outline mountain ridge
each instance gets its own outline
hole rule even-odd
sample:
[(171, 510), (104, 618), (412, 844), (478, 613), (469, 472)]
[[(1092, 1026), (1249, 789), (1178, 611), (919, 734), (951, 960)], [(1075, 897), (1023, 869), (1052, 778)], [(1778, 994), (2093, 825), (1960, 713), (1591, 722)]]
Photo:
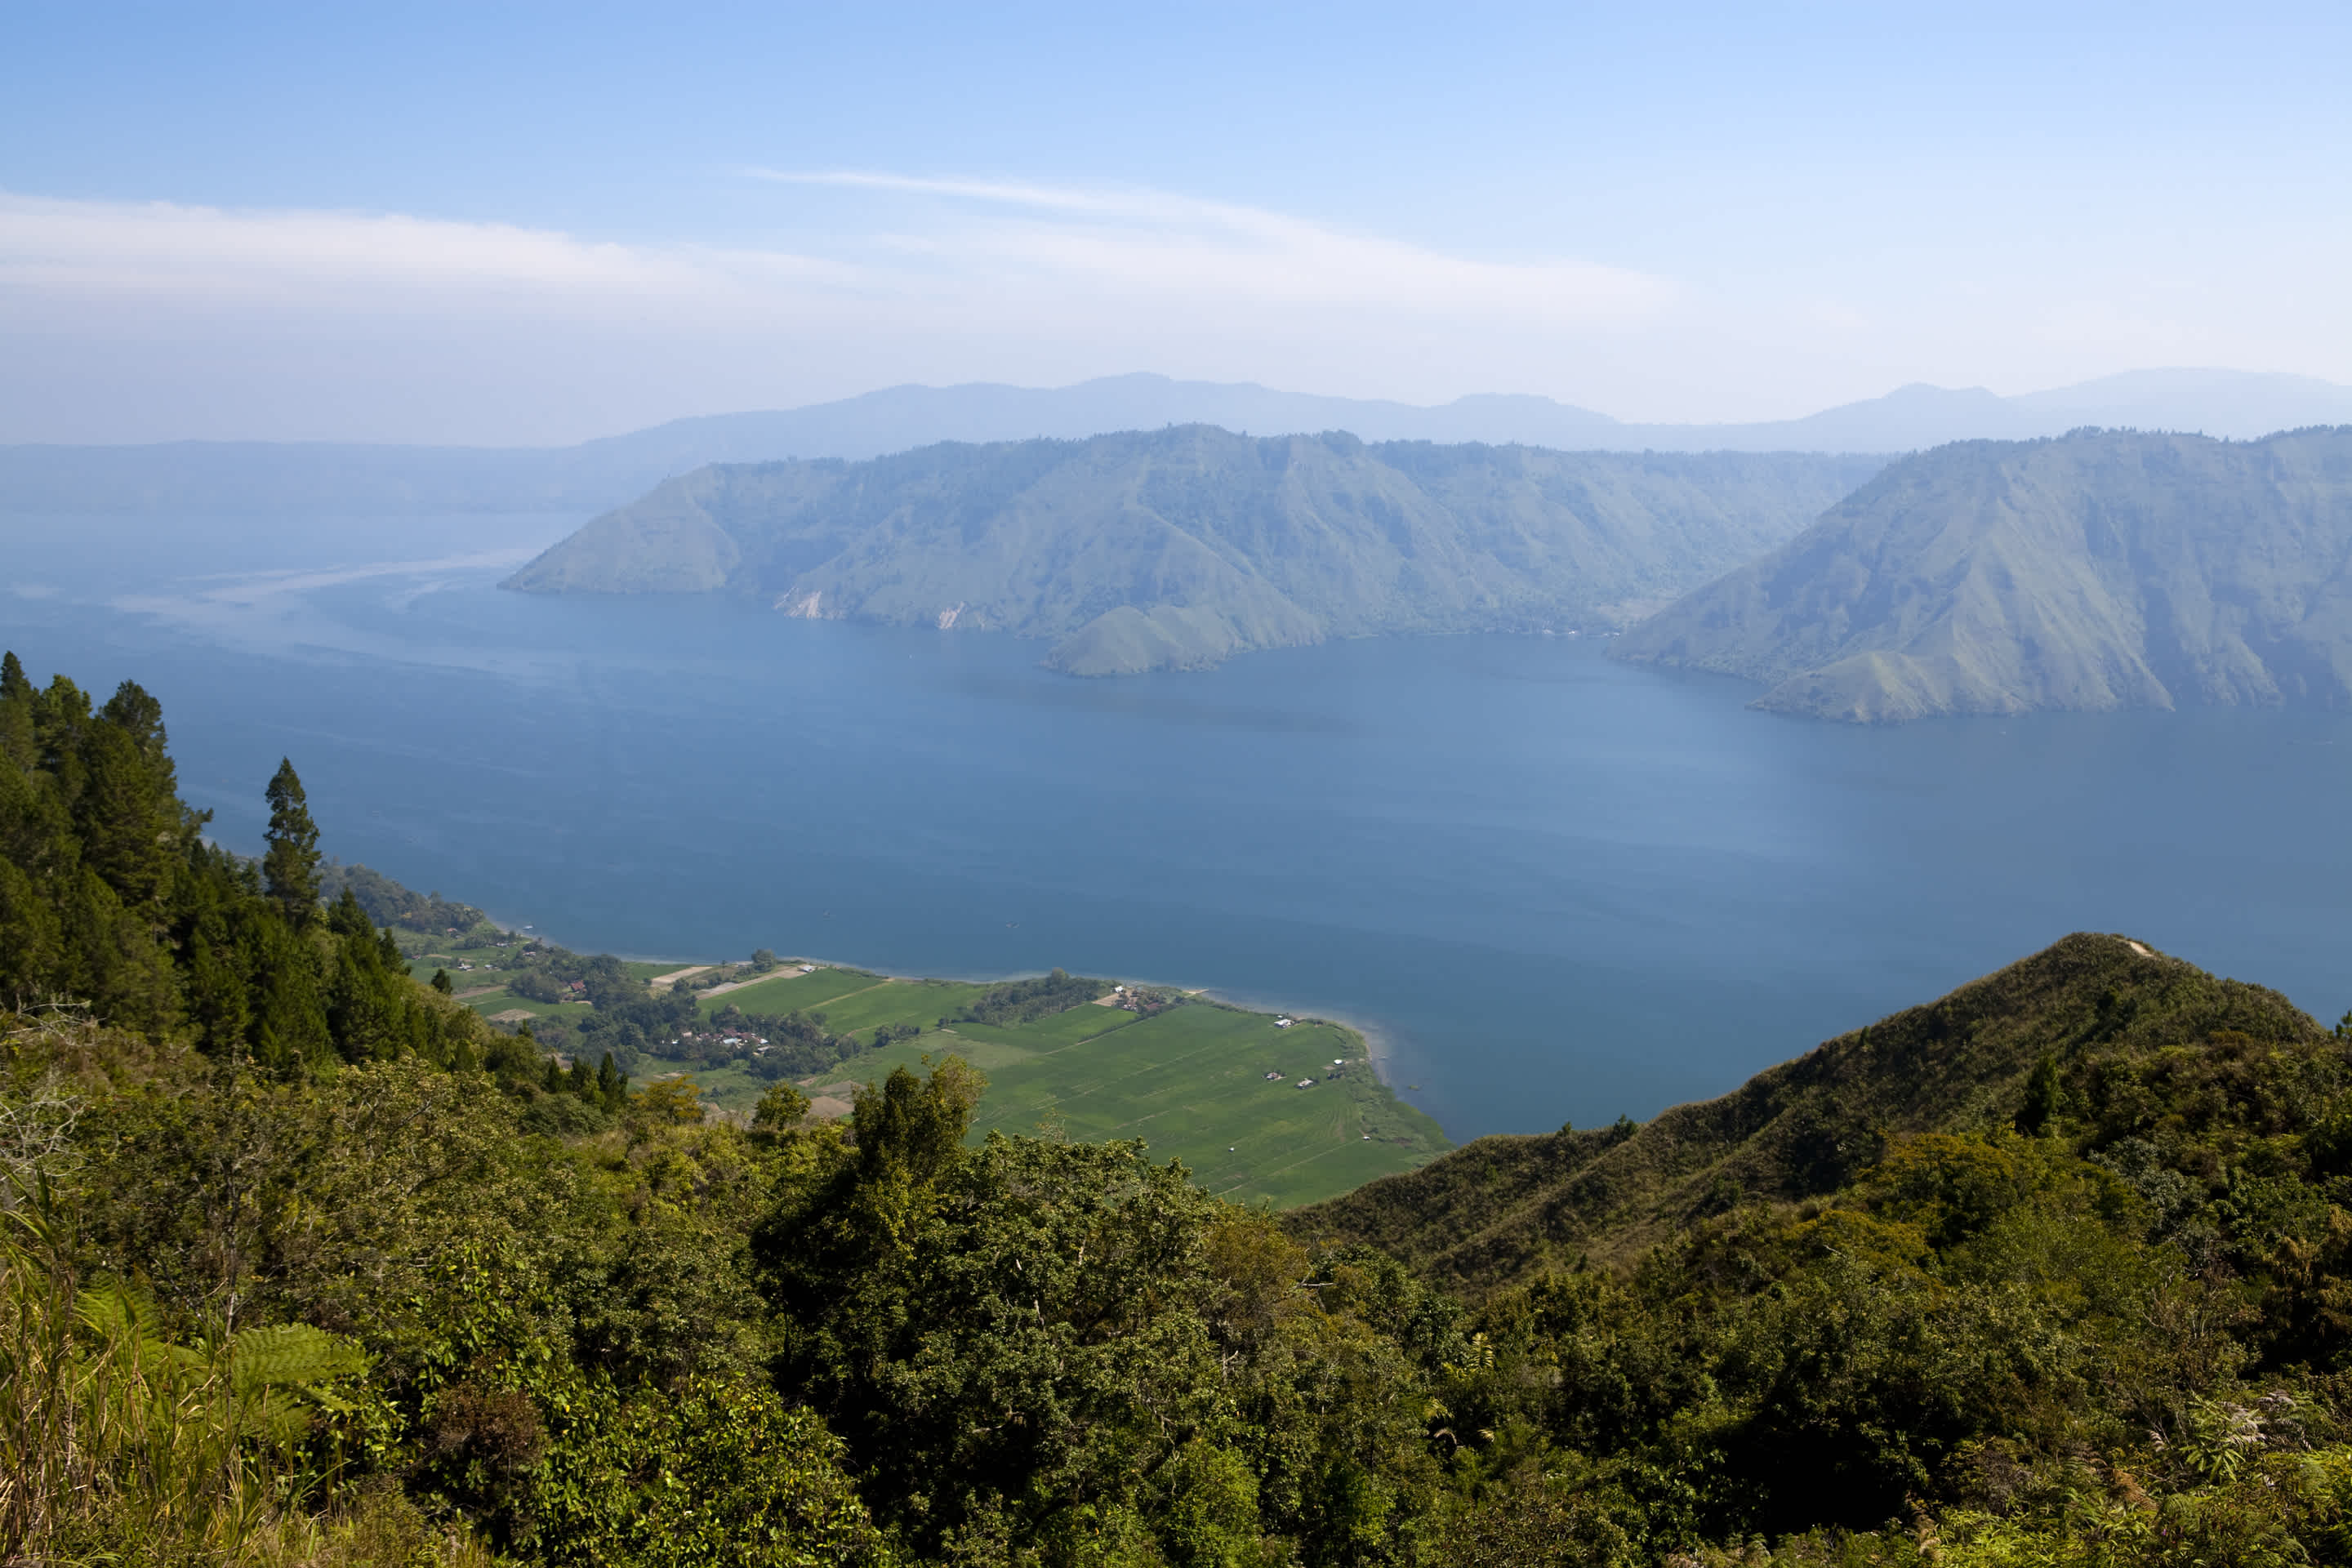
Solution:
[(1189, 382), (1140, 372), (1050, 389), (975, 383), (940, 388), (907, 384), (789, 410), (697, 416), (562, 447), (458, 447), (341, 443), (191, 442), (120, 446), (0, 445), (0, 511), (305, 509), (521, 511), (605, 508), (624, 503), (665, 479), (709, 463), (871, 457), (936, 443), (1078, 437), (1203, 422), (1256, 437), (1345, 430), (1362, 439), (1533, 445), (1571, 450), (1902, 452), (1967, 439), (2049, 437), (2083, 425), (2189, 429), (2238, 438), (2309, 424), (2352, 422), (2352, 387), (2273, 373), (2153, 369), (2013, 397), (1916, 384), (1795, 419), (1739, 424), (1635, 424), (1534, 395), (1475, 394), (1435, 406), (1283, 392), (1252, 384)]
[(2288, 432), (2243, 444), (2195, 437), (2086, 431), (2035, 443), (1961, 443), (1897, 461), (1791, 541), (1638, 624), (1611, 651), (1622, 659), (1740, 676), (1767, 686), (1756, 705), (1773, 710), (1858, 721), (1897, 721), (1944, 713), (2174, 707), (2182, 704), (2352, 704), (2352, 426)]
[(1286, 1223), (1314, 1241), (1369, 1244), (1457, 1289), (1477, 1293), (1580, 1262), (1628, 1267), (1654, 1247), (1728, 1206), (1725, 1196), (1790, 1204), (1837, 1191), (1902, 1136), (2005, 1130), (2021, 1110), (2029, 1080), (2046, 1058), (2061, 1075), (2108, 1058), (2156, 1054), (2222, 1032), (2323, 1045), (2328, 1032), (2278, 993), (2213, 975), (2126, 935), (2078, 932), (1946, 994), (1834, 1037), (1715, 1099), (1672, 1107), (1643, 1125), (1481, 1138), (1411, 1173), (1380, 1179), (1342, 1196), (1296, 1211)]
[(1070, 674), (1100, 675), (1205, 666), (1238, 651), (1386, 632), (1570, 628), (1617, 624), (1627, 603), (1667, 597), (1784, 538), (1877, 466), (1873, 459), (1804, 456), (1563, 454), (1537, 448), (1363, 443), (1345, 435), (1253, 438), (1201, 425), (1065, 441), (941, 445), (876, 459), (710, 467), (664, 483), (640, 500), (600, 516), (509, 578), (506, 587), (541, 593), (722, 593), (761, 600), (786, 615), (1010, 632), (1057, 640), (1047, 663)]

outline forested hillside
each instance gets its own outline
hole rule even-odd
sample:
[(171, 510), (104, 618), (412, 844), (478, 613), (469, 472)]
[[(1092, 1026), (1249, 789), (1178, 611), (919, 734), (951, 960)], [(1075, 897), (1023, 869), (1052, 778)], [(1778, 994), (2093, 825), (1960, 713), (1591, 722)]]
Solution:
[(1759, 707), (1873, 722), (1947, 713), (2257, 704), (2352, 705), (2352, 426), (2292, 432), (2246, 443), (2125, 432), (2082, 431), (2052, 441), (1960, 444), (1898, 461), (1791, 542), (1637, 626), (1612, 649), (1623, 658), (1738, 675), (1767, 683)]
[(1057, 640), (1048, 662), (1073, 674), (1108, 674), (1209, 664), (1240, 650), (1380, 632), (1552, 629), (1613, 626), (1630, 605), (1673, 596), (1788, 538), (1879, 467), (1876, 459), (1807, 455), (1570, 454), (1531, 448), (1362, 443), (1346, 435), (1255, 439), (1194, 426), (1069, 441), (938, 446), (861, 463), (808, 462), (704, 468), (596, 520), (515, 574), (508, 587), (546, 593), (724, 593), (752, 597), (792, 615), (1001, 630)]
[(1488, 1142), (1289, 1221), (1218, 1202), (1140, 1144), (965, 1134), (982, 1085), (955, 1059), (870, 1087), (847, 1123), (813, 1124), (790, 1084), (775, 1085), (748, 1127), (709, 1119), (677, 1079), (639, 1089), (488, 1029), (397, 966), (354, 898), (318, 899), (319, 834), (290, 764), (270, 781), (271, 843), (258, 864), (222, 856), (175, 795), (160, 712), (134, 685), (97, 706), (65, 680), (37, 690), (10, 658), (0, 679), (0, 924), (12, 986), (0, 1042), (0, 1561), (49, 1563), (995, 1564), (1199, 1568), (1579, 1564), (2234, 1564), (2346, 1562), (2352, 1545), (2352, 1019), (2331, 1034), (2278, 998), (2110, 937), (2084, 936), (1648, 1126)]

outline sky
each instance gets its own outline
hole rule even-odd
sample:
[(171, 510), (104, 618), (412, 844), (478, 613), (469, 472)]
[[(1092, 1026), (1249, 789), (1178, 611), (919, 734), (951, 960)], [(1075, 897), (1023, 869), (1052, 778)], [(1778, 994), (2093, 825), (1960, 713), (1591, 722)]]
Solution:
[(2134, 368), (2192, 364), (2352, 378), (2352, 8), (2314, 5), (0, 5), (0, 442), (214, 438), (562, 443), (696, 414), (793, 406), (906, 382), (1052, 384), (1133, 371), (1430, 404), (1480, 392), (1537, 393), (1634, 421), (1786, 418), (1916, 382), (2023, 393)]

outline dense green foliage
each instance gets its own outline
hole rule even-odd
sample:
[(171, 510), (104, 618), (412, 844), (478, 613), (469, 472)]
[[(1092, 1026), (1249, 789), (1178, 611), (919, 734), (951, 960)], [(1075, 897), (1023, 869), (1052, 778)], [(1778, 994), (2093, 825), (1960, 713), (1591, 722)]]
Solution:
[(1111, 983), (1076, 976), (1057, 968), (1042, 977), (994, 986), (957, 1013), (954, 1020), (1007, 1026), (1033, 1022), (1093, 1001), (1110, 993)]
[(597, 519), (517, 574), (507, 585), (535, 592), (726, 592), (754, 596), (796, 615), (1000, 629), (1060, 639), (1048, 662), (1075, 674), (1107, 674), (1211, 663), (1235, 651), (1387, 631), (1534, 630), (1610, 624), (1613, 605), (1676, 595), (1786, 539), (1878, 468), (1876, 459), (1804, 455), (1570, 454), (1530, 448), (1363, 443), (1347, 435), (1256, 439), (1192, 425), (1077, 440), (936, 446), (856, 464), (825, 461), (708, 468), (665, 483), (639, 501)]
[(1300, 1223), (1389, 1250), (1462, 1288), (1477, 1289), (1582, 1257), (1624, 1263), (1675, 1233), (1749, 1198), (1798, 1202), (1832, 1194), (1880, 1158), (1894, 1137), (1936, 1131), (2050, 1125), (2059, 1086), (2101, 1064), (2150, 1059), (2218, 1035), (2286, 1041), (2326, 1056), (2334, 1043), (2281, 995), (2254, 985), (2215, 978), (2124, 937), (2082, 934), (1922, 1006), (1895, 1015), (1758, 1076), (1730, 1096), (1671, 1109), (1645, 1126), (1483, 1139), (1413, 1173), (1370, 1184), (1304, 1215)]
[[(127, 687), (104, 713), (15, 679), (6, 715), (12, 930), (57, 931), (42, 995), (0, 1022), (0, 1557), (60, 1563), (939, 1563), (1199, 1568), (1545, 1563), (2162, 1564), (2345, 1562), (2352, 1537), (2352, 1024), (2329, 1032), (2260, 988), (2218, 980), (2119, 938), (2084, 936), (1644, 1127), (1490, 1142), (1288, 1218), (1223, 1203), (1137, 1143), (968, 1134), (984, 1086), (960, 1059), (868, 1085), (846, 1123), (809, 1124), (800, 1093), (776, 1084), (747, 1127), (708, 1117), (682, 1079), (631, 1092), (609, 1058), (595, 1074), (483, 1027), (390, 962), (354, 899), (289, 911), (253, 868), (205, 849), (170, 789), (158, 717)], [(289, 1051), (277, 1024), (224, 1028), (193, 956), (206, 912), (272, 933), (240, 981), (249, 997), (294, 967), (319, 1047)], [(123, 963), (145, 982), (76, 992)], [(65, 944), (87, 930), (113, 944), (96, 960)], [(278, 843), (302, 842), (288, 788)]]
[(469, 933), (490, 923), (480, 909), (444, 899), (437, 891), (421, 895), (363, 865), (344, 866), (331, 858), (320, 864), (320, 892), (331, 903), (347, 885), (371, 921), (379, 927), (389, 926), (436, 935)]
[(316, 837), (290, 763), (270, 782), (270, 853), (258, 868), (205, 844), (202, 816), (180, 803), (158, 703), (128, 681), (101, 707), (63, 677), (36, 689), (12, 653), (0, 659), (0, 994), (21, 1011), (62, 996), (88, 1004), (116, 1023), (159, 1036), (184, 1034), (224, 1059), (248, 1055), (266, 1070), (282, 1074), (327, 1063), (417, 1056), (443, 1066), (470, 1065), (489, 1044), (473, 1016), (410, 983), (397, 946), (373, 926), (348, 889), (331, 909), (319, 904)]
[(1959, 444), (1899, 461), (1784, 546), (1699, 591), (1632, 631), (1612, 648), (1620, 658), (1730, 673), (1770, 684), (1759, 706), (1843, 720), (1896, 721), (1937, 713), (2230, 704), (2352, 704), (2352, 427), (2296, 431), (2240, 445), (2194, 437), (2085, 431), (2045, 442)]

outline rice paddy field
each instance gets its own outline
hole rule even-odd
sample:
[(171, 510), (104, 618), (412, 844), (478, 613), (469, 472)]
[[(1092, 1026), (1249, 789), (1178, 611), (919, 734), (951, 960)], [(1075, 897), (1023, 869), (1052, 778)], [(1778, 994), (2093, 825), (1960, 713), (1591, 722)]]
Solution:
[[(959, 1022), (940, 1026), (989, 988), (976, 984), (904, 979), (827, 965), (803, 973), (797, 965), (701, 999), (706, 1017), (732, 1005), (752, 1015), (812, 1014), (834, 1033), (868, 1037), (879, 1026), (914, 1025), (920, 1035), (860, 1054), (800, 1085), (810, 1095), (845, 1102), (859, 1086), (954, 1053), (980, 1069), (990, 1082), (971, 1132), (976, 1142), (992, 1132), (1145, 1141), (1155, 1157), (1181, 1160), (1199, 1184), (1234, 1202), (1286, 1208), (1348, 1191), (1375, 1177), (1415, 1168), (1450, 1146), (1434, 1121), (1399, 1100), (1376, 1079), (1360, 1037), (1335, 1024), (1309, 1019), (1277, 1027), (1276, 1016), (1193, 998), (1150, 1016), (1091, 1003), (1015, 1026)], [(647, 1057), (637, 1066), (637, 1081), (680, 1074), (695, 1079), (707, 1104), (732, 1113), (749, 1112), (767, 1086), (743, 1069)], [(534, 1003), (493, 987), (504, 975), (481, 970), (455, 977), (462, 988), (483, 991), (467, 1001), (485, 1014), (560, 1018), (573, 1006)], [(643, 979), (677, 971), (679, 963), (631, 963)]]
[(1376, 1177), (1415, 1168), (1450, 1146), (1433, 1120), (1396, 1100), (1376, 1078), (1360, 1036), (1339, 1026), (1313, 1020), (1278, 1028), (1275, 1016), (1195, 1000), (1149, 1017), (1090, 1004), (1022, 1026), (931, 1025), (919, 1037), (864, 1053), (804, 1087), (811, 1090), (875, 1081), (895, 1068), (958, 1054), (983, 1072), (990, 1082), (971, 1132), (977, 1142), (992, 1131), (1066, 1136), (1076, 1140), (1143, 1139), (1156, 1157), (1181, 1159), (1197, 1183), (1232, 1201), (1286, 1208), (1345, 1192)]

